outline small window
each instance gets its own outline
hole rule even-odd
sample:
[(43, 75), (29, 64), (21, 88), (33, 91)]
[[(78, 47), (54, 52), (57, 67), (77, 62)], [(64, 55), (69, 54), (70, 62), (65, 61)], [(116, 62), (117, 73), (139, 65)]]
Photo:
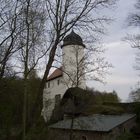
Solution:
[(87, 137), (86, 136), (82, 136), (82, 140), (87, 140)]
[(50, 88), (50, 82), (48, 82), (48, 88)]
[(60, 94), (56, 94), (58, 95), (55, 95), (55, 105), (58, 105), (59, 104), (61, 99), (61, 95)]
[(57, 84), (59, 85), (60, 84), (60, 80), (57, 80)]
[(124, 134), (126, 131), (124, 127), (123, 130)]

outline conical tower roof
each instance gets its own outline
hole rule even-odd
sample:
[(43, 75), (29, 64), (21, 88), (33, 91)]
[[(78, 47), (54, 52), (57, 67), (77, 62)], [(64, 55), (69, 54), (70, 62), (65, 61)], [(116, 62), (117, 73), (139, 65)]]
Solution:
[(72, 30), (73, 31), (64, 38), (62, 47), (69, 45), (80, 45), (84, 47), (86, 46), (83, 44), (83, 41), (81, 37)]

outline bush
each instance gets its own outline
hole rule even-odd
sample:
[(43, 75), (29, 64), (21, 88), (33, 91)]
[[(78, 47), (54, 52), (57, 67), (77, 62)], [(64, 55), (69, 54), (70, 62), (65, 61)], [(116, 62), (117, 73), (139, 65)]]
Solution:
[(124, 133), (115, 140), (136, 140), (135, 136), (131, 133), (130, 132), (126, 132)]

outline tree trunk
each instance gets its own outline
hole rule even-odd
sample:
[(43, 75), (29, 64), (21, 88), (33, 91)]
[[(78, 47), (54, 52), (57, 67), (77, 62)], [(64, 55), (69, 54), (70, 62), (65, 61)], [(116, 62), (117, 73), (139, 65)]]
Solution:
[(42, 105), (42, 101), (44, 100), (42, 100), (44, 88), (47, 80), (48, 75), (54, 61), (55, 54), (59, 40), (57, 39), (54, 44), (50, 52), (49, 60), (47, 66), (46, 64), (46, 69), (42, 79), (40, 85), (36, 99), (35, 103), (32, 110), (32, 114), (31, 112), (33, 120), (31, 121), (33, 121), (32, 124), (35, 124), (36, 118), (37, 120), (40, 116), (41, 111), (43, 106)]
[(28, 0), (27, 3), (26, 20), (27, 32), (26, 43), (25, 50), (25, 54), (24, 69), (24, 95), (23, 99), (24, 97), (23, 102), (23, 140), (26, 140), (26, 136), (27, 120), (27, 85), (28, 69), (29, 53), (29, 41), (30, 25), (28, 19), (29, 18), (29, 14), (30, 0)]
[(26, 116), (27, 112), (27, 78), (25, 78), (24, 81), (24, 91), (23, 104), (23, 117), (22, 115), (23, 119), (23, 140), (27, 139), (26, 138), (26, 118), (27, 114)]

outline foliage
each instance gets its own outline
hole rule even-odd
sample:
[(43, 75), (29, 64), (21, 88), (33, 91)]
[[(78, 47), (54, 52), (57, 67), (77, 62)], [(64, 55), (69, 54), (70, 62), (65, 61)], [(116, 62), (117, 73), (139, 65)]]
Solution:
[(137, 116), (137, 120), (140, 124), (140, 87), (139, 82), (135, 89), (132, 90), (129, 95), (130, 100), (132, 101), (134, 105), (133, 106), (133, 110), (135, 114), (136, 112)]
[(124, 113), (124, 109), (120, 107), (117, 107), (116, 105), (116, 107), (104, 105), (94, 105), (92, 106), (86, 110), (85, 115), (93, 114), (97, 114), (112, 115), (116, 115)]
[(16, 127), (20, 125), (21, 125), (22, 115), (23, 93), (23, 81), (20, 79), (6, 79), (6, 78), (2, 80), (0, 84), (0, 113), (1, 111), (0, 120), (0, 129), (6, 131), (2, 134), (6, 136), (4, 137), (8, 137), (7, 133), (10, 133), (11, 128)]
[[(23, 100), (23, 92), (24, 86), (23, 81), (21, 78), (15, 77), (17, 78), (5, 78), (1, 80), (0, 85), (0, 124), (0, 132), (3, 134), (0, 134), (0, 138), (4, 140), (12, 137), (11, 136), (11, 135), (18, 136), (18, 138), (21, 133), (22, 119)], [(28, 79), (28, 109), (27, 107), (28, 112), (27, 119), (29, 123), (32, 119), (31, 116), (30, 117), (32, 106), (33, 108), (34, 101), (36, 97), (38, 87), (40, 80), (40, 79), (35, 78), (37, 79)], [(16, 133), (12, 132), (16, 129)]]
[[(11, 118), (15, 119), (11, 123), (11, 124), (15, 122), (20, 123), (21, 118), (16, 118), (20, 116), (21, 117), (20, 115), (22, 111), (21, 107), (23, 102), (22, 100), (23, 96), (23, 81), (20, 79), (3, 79), (3, 80), (0, 85), (0, 105), (1, 103), (0, 109), (1, 115), (0, 117), (2, 117), (0, 120), (1, 121), (3, 121), (0, 123), (2, 127), (3, 126), (6, 124), (10, 123), (10, 122), (7, 121), (10, 120), (11, 122)], [(14, 115), (16, 114), (20, 114), (18, 116)], [(9, 118), (9, 119), (7, 118), (8, 116)], [(5, 121), (6, 121), (8, 122), (3, 122)]]
[(117, 92), (116, 91), (108, 92), (105, 91), (103, 92), (96, 90), (87, 88), (87, 91), (91, 93), (94, 97), (95, 99), (95, 103), (98, 104), (102, 104), (106, 102), (111, 103), (116, 103), (120, 102), (120, 100), (118, 96), (117, 97)]
[(115, 95), (113, 91), (113, 93), (102, 92), (104, 93), (98, 91), (94, 92), (93, 90), (85, 90), (75, 87), (77, 88), (71, 88), (66, 91), (59, 105), (55, 107), (55, 109), (52, 116), (51, 122), (54, 122), (62, 119), (65, 113), (70, 114), (74, 113), (75, 115), (79, 114), (83, 115), (98, 114), (96, 113), (103, 114), (120, 114), (124, 112), (125, 111), (121, 108), (122, 107), (105, 105), (102, 103), (107, 102), (112, 102), (117, 103), (119, 102), (116, 92)]
[(129, 95), (130, 96), (130, 100), (134, 101), (135, 102), (140, 102), (140, 88), (136, 88), (136, 89), (131, 91)]
[(137, 115), (137, 122), (139, 125), (140, 127), (140, 102), (135, 102), (134, 105), (134, 111)]
[(120, 136), (116, 139), (118, 140), (136, 140), (135, 136), (131, 133), (126, 132), (124, 133)]
[(43, 118), (41, 117), (40, 117), (36, 125), (32, 127), (28, 133), (27, 134), (27, 140), (46, 140), (48, 135), (48, 129), (45, 123), (44, 122)]
[(86, 103), (95, 105), (102, 104), (105, 102), (114, 103), (118, 103), (119, 101), (119, 99), (116, 92), (115, 91), (111, 92), (107, 93), (109, 92), (102, 92), (89, 89), (85, 90), (78, 88), (71, 88), (69, 89), (68, 89), (64, 95), (61, 103), (65, 101), (63, 100), (67, 100), (67, 98), (72, 98), (72, 96), (75, 96), (75, 101), (78, 102), (77, 100), (81, 100), (81, 101)]

